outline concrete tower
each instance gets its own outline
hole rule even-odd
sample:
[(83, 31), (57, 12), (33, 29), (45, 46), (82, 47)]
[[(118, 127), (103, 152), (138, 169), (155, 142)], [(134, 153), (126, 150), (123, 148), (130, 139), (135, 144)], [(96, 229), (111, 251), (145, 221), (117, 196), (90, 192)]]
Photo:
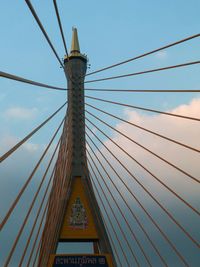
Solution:
[[(49, 201), (49, 208), (47, 213), (46, 222), (43, 233), (42, 241), (38, 266), (42, 267), (63, 266), (73, 266), (66, 263), (83, 261), (94, 262), (101, 262), (101, 267), (113, 267), (117, 266), (115, 261), (107, 234), (104, 225), (99, 207), (92, 186), (87, 165), (85, 137), (85, 119), (84, 86), (84, 82), (87, 66), (87, 57), (80, 52), (77, 29), (73, 27), (73, 34), (70, 54), (66, 56), (64, 60), (65, 72), (67, 78), (68, 88), (68, 107), (64, 126), (61, 141), (54, 177), (54, 180)], [(93, 253), (89, 255), (68, 255), (67, 252), (62, 255), (56, 255), (57, 246), (59, 242), (70, 243), (68, 242), (87, 243), (93, 243)]]

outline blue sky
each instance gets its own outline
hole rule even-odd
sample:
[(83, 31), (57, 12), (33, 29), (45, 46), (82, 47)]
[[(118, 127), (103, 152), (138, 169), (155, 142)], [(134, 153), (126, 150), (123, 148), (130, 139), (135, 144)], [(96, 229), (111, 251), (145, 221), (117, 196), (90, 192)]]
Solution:
[[(103, 1), (99, 2), (93, 1), (57, 1), (69, 51), (70, 50), (71, 34), (72, 26), (77, 26), (79, 33), (80, 44), (82, 52), (87, 54), (91, 65), (91, 71), (123, 60), (194, 34), (198, 33), (199, 25), (198, 10), (200, 5), (198, 1), (183, 2), (179, 1), (169, 1), (165, 2), (155, 1)], [(37, 81), (64, 87), (66, 86), (65, 76), (57, 61), (25, 3), (21, 1), (16, 2), (3, 1), (1, 11), (1, 25), (5, 25), (1, 29), (1, 70)], [(12, 128), (12, 123), (7, 122), (9, 130), (21, 135), (24, 131), (28, 131), (32, 123), (36, 124), (62, 103), (65, 92), (52, 91), (7, 80), (1, 78), (1, 112), (12, 107), (19, 107), (30, 109), (37, 114), (32, 121), (21, 127), (17, 121)], [(182, 69), (167, 71), (162, 73), (148, 74), (142, 76), (126, 78), (96, 83), (86, 84), (90, 88), (150, 89), (199, 89), (199, 66), (193, 66)], [(197, 39), (145, 58), (102, 73), (88, 77), (90, 79), (104, 77), (182, 63), (189, 61), (198, 60), (199, 49), (199, 40)], [(52, 1), (32, 1), (34, 6), (61, 59), (65, 55), (55, 15)], [(196, 94), (173, 95), (169, 94), (159, 95), (135, 94), (131, 96), (131, 103), (162, 109), (172, 108), (181, 103), (188, 103)], [(129, 94), (96, 93), (100, 97), (128, 101), (130, 98)]]
[[(89, 1), (84, 2), (78, 1), (57, 1), (69, 51), (70, 50), (71, 34), (72, 26), (77, 26), (79, 33), (80, 44), (82, 52), (87, 54), (91, 65), (91, 71), (123, 60), (194, 34), (198, 33), (199, 25), (198, 10), (200, 5), (198, 1), (193, 1), (182, 3), (182, 1), (169, 1), (165, 2), (155, 1), (151, 2), (147, 1), (103, 1), (99, 2)], [(66, 82), (64, 74), (35, 21), (24, 1), (13, 2), (3, 1), (1, 11), (1, 25), (5, 25), (1, 29), (1, 67), (3, 71), (41, 82), (66, 87)], [(1, 121), (10, 129), (7, 131), (15, 131), (15, 134), (20, 135), (29, 130), (32, 123), (36, 124), (62, 103), (65, 92), (52, 91), (19, 83), (1, 78), (1, 113), (12, 107), (19, 107), (29, 109), (37, 114), (29, 124), (26, 119), (26, 125), (21, 126), (19, 122), (14, 121), (14, 129), (11, 123), (7, 122), (1, 117)], [(199, 66), (192, 66), (183, 69), (167, 71), (162, 73), (149, 74), (141, 76), (88, 84), (87, 87), (94, 88), (147, 89), (199, 89)], [(89, 79), (94, 78), (104, 77), (181, 63), (189, 61), (198, 60), (199, 48), (199, 40), (197, 39), (145, 58), (99, 74), (88, 77)], [(34, 6), (61, 59), (65, 55), (55, 15), (52, 1), (33, 1)], [(131, 103), (162, 109), (172, 108), (181, 103), (188, 103), (196, 94), (173, 95), (169, 94), (159, 95), (135, 94), (131, 96)], [(100, 97), (128, 101), (130, 98), (129, 94), (96, 93)]]
[[(87, 54), (91, 68), (88, 72), (104, 67), (149, 51), (195, 34), (199, 33), (200, 20), (199, 16), (200, 4), (199, 0), (184, 1), (178, 0), (161, 1), (157, 0), (125, 0), (77, 1), (57, 0), (68, 49), (70, 50), (72, 27), (76, 26), (78, 30), (81, 52)], [(6, 72), (43, 83), (62, 87), (66, 87), (66, 81), (64, 73), (42, 34), (30, 11), (24, 1), (13, 1), (9, 0), (1, 2), (0, 19), (0, 40), (1, 71)], [(62, 105), (67, 97), (66, 92), (50, 90), (0, 78), (0, 136), (1, 140), (0, 144), (1, 154), (4, 152), (18, 140), (22, 138), (49, 115)], [(87, 84), (86, 88), (146, 89), (199, 89), (200, 80), (199, 65), (179, 69), (102, 82)], [(200, 50), (199, 39), (195, 39), (168, 49), (161, 52), (107, 71), (86, 77), (88, 80), (123, 74), (187, 62), (199, 60)], [(199, 102), (192, 102), (192, 100), (199, 99), (199, 94), (190, 93), (186, 94), (135, 94), (95, 92), (86, 92), (87, 95), (163, 110), (175, 110), (180, 106), (187, 105), (187, 109), (182, 111), (188, 110), (188, 114), (196, 116)], [(186, 123), (180, 126), (175, 134), (170, 132), (161, 121), (150, 114), (142, 113), (133, 114), (128, 110), (98, 103), (91, 100), (87, 100), (90, 104), (95, 104), (113, 113), (129, 118), (138, 119), (141, 123), (152, 124), (159, 129), (159, 122), (164, 133), (180, 138), (184, 142), (199, 147), (199, 141), (197, 137), (199, 130), (195, 124)], [(64, 58), (64, 50), (58, 26), (52, 1), (39, 1), (33, 0), (32, 3), (60, 57)], [(64, 109), (52, 122), (31, 139), (31, 147), (27, 148), (30, 154), (35, 150), (39, 152), (48, 141), (64, 115)], [(198, 160), (189, 154), (193, 160), (191, 164), (184, 164), (188, 159), (185, 157), (182, 164), (190, 169), (195, 175), (199, 175)], [(8, 172), (9, 167), (7, 163), (2, 170), (6, 189), (10, 183), (14, 170)], [(22, 161), (28, 166), (33, 166), (36, 159), (35, 155), (31, 157), (31, 162), (23, 156)], [(198, 189), (190, 188), (194, 193), (195, 197), (190, 199), (197, 206)], [(15, 191), (15, 183), (13, 183), (12, 192), (8, 199), (8, 204)], [(121, 127), (117, 123), (108, 118), (106, 119), (116, 127)], [(21, 162), (13, 156), (13, 161), (19, 167)], [(187, 196), (187, 181), (182, 192)], [(24, 169), (22, 173), (18, 170), (24, 181), (26, 174)], [(155, 149), (164, 149), (159, 144), (155, 144)], [(193, 132), (190, 139), (188, 129)], [(149, 139), (142, 138), (148, 143)], [(174, 125), (171, 121), (168, 125)], [(107, 130), (115, 138), (114, 134)], [(142, 137), (136, 133), (136, 137)]]

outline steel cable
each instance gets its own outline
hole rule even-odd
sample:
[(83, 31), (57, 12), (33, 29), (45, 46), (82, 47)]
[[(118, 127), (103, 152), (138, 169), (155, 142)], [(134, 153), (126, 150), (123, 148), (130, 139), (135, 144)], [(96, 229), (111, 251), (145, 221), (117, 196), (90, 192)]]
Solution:
[(13, 80), (29, 84), (36, 86), (43, 87), (50, 89), (52, 89), (65, 91), (68, 89), (63, 88), (50, 85), (38, 82), (32, 80), (26, 79), (22, 77), (14, 75), (9, 73), (3, 72), (1, 70), (0, 75), (0, 77), (2, 77)]
[[(138, 266), (140, 266), (138, 261), (137, 258), (132, 250), (132, 249), (128, 240), (127, 239), (125, 234), (121, 226), (111, 205), (110, 204), (108, 199), (103, 189), (101, 184), (98, 180), (97, 176), (95, 176), (96, 180), (98, 184), (101, 189), (101, 191), (103, 194), (104, 198), (112, 213), (122, 234), (126, 242), (137, 265)], [(122, 217), (125, 220), (126, 224), (130, 226), (123, 213), (121, 209), (117, 203), (111, 191), (105, 182), (101, 173), (90, 153), (88, 149), (87, 148), (87, 152), (91, 160), (97, 171), (104, 183), (104, 184), (112, 197), (113, 200), (118, 209), (119, 210)], [(149, 266), (152, 266), (150, 261), (143, 249), (135, 234), (133, 236), (137, 244), (141, 250)], [(92, 148), (89, 145), (90, 149)], [(93, 151), (92, 149), (93, 154), (95, 155)], [(94, 184), (94, 181), (92, 177), (93, 182)], [(102, 167), (102, 164), (101, 165)]]
[(34, 260), (33, 261), (32, 267), (36, 267), (36, 265), (35, 265), (38, 258), (38, 256), (40, 248), (42, 241), (42, 236), (38, 244), (38, 246), (36, 251)]
[[(31, 137), (41, 128), (50, 120), (65, 106), (67, 102), (65, 102), (59, 109), (50, 116), (42, 123), (30, 133), (19, 142), (13, 147), (3, 155), (0, 158), (0, 163), (4, 161), (7, 158), (14, 152), (22, 145)], [(1, 226), (0, 228), (1, 230)]]
[(92, 108), (101, 112), (112, 117), (124, 122), (137, 128), (145, 131), (151, 134), (159, 137), (176, 144), (181, 146), (183, 147), (199, 153), (200, 151), (200, 150), (197, 149), (188, 145), (182, 143), (178, 141), (165, 136), (158, 133), (154, 131), (152, 131), (148, 129), (133, 123), (129, 121), (123, 119), (117, 116), (107, 112), (94, 106), (87, 103), (84, 103), (88, 106), (92, 107)]
[(86, 112), (96, 119), (116, 132), (138, 146), (142, 148), (148, 152), (161, 160), (177, 170), (185, 175), (189, 177), (194, 181), (198, 183), (200, 183), (200, 180), (199, 180), (190, 174), (185, 171), (174, 164), (173, 164), (167, 160), (157, 154), (144, 146), (134, 140), (125, 134), (113, 127), (90, 112), (86, 110)]
[[(116, 146), (122, 151), (131, 159), (134, 161), (141, 167), (146, 171), (169, 191), (194, 212), (198, 215), (200, 216), (200, 212), (192, 206), (180, 196), (173, 190), (169, 187), (151, 172), (144, 166), (141, 164), (127, 152), (119, 145), (114, 141), (98, 127), (88, 119), (87, 119), (95, 128), (105, 136)], [(185, 228), (181, 226), (168, 211), (168, 210), (164, 208), (146, 188), (140, 183), (138, 179), (134, 176), (135, 178), (134, 177), (135, 182), (137, 179), (138, 183), (148, 194), (166, 213), (173, 222), (177, 224), (179, 227), (188, 237), (198, 248), (200, 248), (200, 244), (184, 229)]]
[[(55, 248), (50, 247), (57, 241), (55, 241), (60, 230), (60, 223), (55, 218), (63, 218), (65, 209), (63, 205), (59, 206), (60, 199), (64, 199), (67, 193), (65, 192), (68, 185), (68, 179), (66, 179), (66, 171), (68, 170), (68, 166), (71, 161), (69, 155), (71, 155), (71, 149), (68, 144), (67, 139), (65, 135), (65, 130), (68, 134), (68, 122), (66, 119), (64, 129), (62, 134), (62, 138), (61, 145), (56, 165), (56, 169), (54, 177), (53, 189), (51, 192), (49, 199), (49, 208), (43, 233), (43, 238), (41, 248), (40, 256), (39, 260), (40, 264), (44, 257), (48, 257), (48, 251)], [(49, 232), (54, 233), (54, 237), (48, 235)], [(61, 156), (64, 153), (65, 156), (61, 158)], [(69, 120), (68, 112), (67, 117)]]
[(65, 39), (62, 27), (61, 19), (60, 18), (59, 11), (57, 5), (56, 0), (53, 0), (55, 10), (57, 19), (58, 21), (60, 31), (63, 42), (63, 43), (65, 50), (67, 56), (68, 56), (68, 52)]
[[(112, 246), (113, 248), (117, 257), (118, 261), (119, 262), (121, 267), (123, 267), (121, 262), (120, 259), (119, 255), (116, 248), (111, 235), (108, 228), (107, 224), (100, 209), (99, 210), (99, 211), (101, 215), (102, 220), (106, 230), (107, 235), (108, 234), (110, 242), (111, 240)], [(88, 163), (84, 161), (83, 164), (83, 170), (86, 178), (87, 177), (92, 177), (92, 176), (88, 168), (87, 164)], [(97, 213), (96, 209), (94, 210), (96, 214), (96, 218), (100, 224), (102, 223), (99, 219), (99, 215)], [(107, 242), (108, 247), (110, 246), (107, 241), (107, 239), (105, 239), (106, 244)], [(91, 199), (90, 195), (89, 196)], [(91, 182), (91, 179), (90, 180)], [(92, 183), (91, 184), (92, 186)], [(92, 188), (93, 190), (93, 187)]]
[(63, 120), (56, 131), (55, 132), (52, 138), (47, 146), (44, 151), (42, 155), (29, 176), (27, 180), (23, 186), (15, 199), (11, 205), (9, 209), (1, 223), (0, 228), (1, 229), (3, 228), (13, 211), (16, 206), (18, 203), (21, 197), (28, 185), (32, 179), (37, 170), (46, 154), (56, 136), (60, 129), (64, 120)]
[(90, 83), (103, 81), (107, 80), (111, 80), (116, 79), (128, 77), (141, 75), (149, 73), (160, 72), (158, 71), (163, 71), (171, 69), (179, 68), (188, 66), (198, 64), (200, 64), (200, 63), (199, 59), (198, 61), (188, 62), (180, 64), (170, 66), (159, 68), (147, 70), (133, 73), (126, 74), (115, 76), (107, 77), (99, 79), (92, 80), (88, 80), (83, 83)]
[(118, 103), (120, 102), (111, 101), (107, 100), (94, 97), (88, 96), (84, 96), (87, 98), (99, 101), (113, 104), (122, 106), (131, 108), (145, 111), (161, 114), (174, 117), (178, 117), (179, 118), (192, 120), (196, 121), (200, 121), (200, 118), (195, 118), (187, 116), (171, 113), (157, 110), (153, 109), (146, 108), (132, 105), (128, 104)]
[[(41, 181), (32, 201), (27, 213), (21, 226), (19, 231), (18, 232), (17, 236), (11, 249), (4, 265), (4, 267), (6, 267), (8, 266), (17, 245), (28, 220), (35, 203), (40, 191), (45, 180), (47, 176), (47, 174), (54, 158), (57, 150), (60, 143), (60, 138), (54, 150), (47, 167), (45, 171)], [(58, 128), (59, 130), (61, 126), (63, 122), (62, 120), (62, 122)]]
[[(100, 211), (101, 217), (105, 227), (107, 233), (109, 237), (110, 242), (111, 240), (112, 247), (114, 250), (116, 256), (118, 260), (118, 264), (119, 263), (121, 267), (123, 267), (122, 263), (121, 262), (120, 257), (116, 248), (115, 244), (113, 240), (112, 235), (111, 235), (106, 222), (102, 213), (100, 209)], [(91, 173), (89, 171), (89, 176), (92, 177)], [(86, 168), (85, 165), (84, 168)]]
[(180, 90), (175, 89), (171, 90), (170, 89), (166, 90), (155, 89), (146, 89), (148, 90), (142, 89), (114, 89), (108, 88), (110, 89), (106, 89), (98, 88), (100, 89), (94, 88), (86, 88), (83, 90), (88, 91), (105, 92), (116, 92), (139, 93), (199, 93), (200, 91), (200, 90), (194, 90), (192, 89), (188, 90), (184, 90), (178, 89)]
[[(49, 202), (47, 201), (42, 217), (40, 221), (40, 224), (38, 228), (37, 233), (35, 237), (34, 244), (33, 242), (32, 250), (31, 250), (27, 265), (25, 266), (27, 267), (31, 266), (30, 265), (31, 260), (34, 252), (37, 241), (41, 230), (44, 218), (47, 212), (47, 207), (48, 209)], [(41, 239), (40, 239), (36, 253), (36, 257), (37, 256), (41, 244), (42, 236)], [(35, 259), (34, 262), (33, 267), (35, 264)]]
[(142, 58), (155, 53), (160, 51), (171, 47), (185, 42), (195, 38), (200, 37), (200, 34), (196, 34), (191, 36), (190, 36), (186, 38), (180, 40), (169, 44), (145, 53), (129, 59), (109, 66), (107, 67), (102, 68), (98, 70), (91, 72), (86, 75), (87, 76), (100, 72), (104, 71), (111, 68), (116, 67), (120, 65), (122, 65), (129, 62), (136, 60), (140, 58)]
[[(171, 246), (174, 250), (178, 256), (185, 265), (189, 267), (189, 266), (183, 257), (176, 248), (159, 226), (152, 217), (146, 210), (140, 202), (136, 197), (130, 190), (124, 182), (123, 183), (126, 188), (132, 196), (137, 202), (144, 211), (149, 218), (156, 227), (160, 232), (165, 239)], [(131, 177), (135, 179), (135, 177), (124, 165), (104, 144), (90, 128), (86, 125), (87, 129), (89, 129), (89, 130), (95, 137), (109, 152), (118, 162), (130, 175)], [(141, 185), (144, 190), (145, 190), (142, 185)], [(138, 182), (141, 184), (139, 181)]]
[(25, 0), (25, 1), (29, 8), (38, 25), (46, 39), (53, 52), (57, 59), (59, 63), (62, 67), (64, 70), (64, 66), (57, 53), (55, 49), (46, 32), (39, 18), (30, 1), (31, 0)]
[[(121, 192), (111, 178), (109, 174), (106, 170), (104, 166), (100, 161), (96, 154), (87, 141), (87, 143), (88, 145), (91, 150), (95, 156), (95, 157), (101, 166), (112, 184), (117, 191), (120, 196), (132, 215), (147, 238), (154, 249), (165, 266), (168, 266), (164, 259), (160, 253), (156, 246), (153, 242), (148, 234), (139, 220), (135, 214), (130, 207), (130, 206), (123, 196)], [(88, 134), (86, 133), (87, 136), (94, 146), (104, 159), (105, 161), (117, 176), (120, 181), (124, 184), (124, 183), (121, 177), (109, 161), (101, 151)], [(134, 234), (123, 213), (122, 214), (123, 218), (124, 218), (131, 233), (132, 233), (133, 236)], [(100, 177), (103, 179), (104, 183), (106, 186), (107, 187), (105, 180), (103, 177), (103, 176)], [(117, 203), (116, 201), (116, 205), (119, 206)], [(112, 196), (112, 193), (111, 194)], [(120, 208), (119, 209), (120, 211)]]
[[(127, 258), (127, 256), (122, 245), (121, 241), (118, 236), (111, 220), (105, 206), (99, 193), (97, 188), (96, 187), (95, 183), (94, 186), (98, 195), (102, 205), (105, 213), (107, 217), (112, 229), (116, 239), (117, 239), (117, 240), (119, 244), (123, 255), (126, 262), (129, 267), (131, 267)], [(90, 161), (88, 161), (89, 165), (91, 168), (95, 176), (95, 173), (92, 166), (91, 165)]]
[(19, 267), (21, 267), (29, 245), (35, 228), (41, 211), (46, 197), (47, 195), (48, 190), (52, 181), (55, 170), (55, 165), (50, 176), (49, 181), (46, 187), (43, 197), (41, 201), (41, 203), (38, 209), (34, 222), (30, 232), (29, 237), (27, 241), (22, 255), (20, 260)]

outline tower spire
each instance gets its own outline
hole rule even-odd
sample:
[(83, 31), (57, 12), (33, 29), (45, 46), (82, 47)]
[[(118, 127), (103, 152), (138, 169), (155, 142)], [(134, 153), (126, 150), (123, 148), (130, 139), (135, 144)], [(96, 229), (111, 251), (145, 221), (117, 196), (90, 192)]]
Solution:
[(74, 27), (72, 28), (73, 32), (72, 38), (71, 49), (71, 53), (77, 52), (80, 53), (80, 49), (78, 37), (77, 28)]
[(85, 61), (87, 61), (87, 56), (83, 54), (81, 54), (80, 49), (79, 43), (78, 36), (77, 28), (75, 27), (73, 27), (72, 30), (73, 31), (72, 35), (71, 50), (69, 55), (64, 57), (64, 63), (71, 59), (75, 57), (77, 58), (77, 57)]

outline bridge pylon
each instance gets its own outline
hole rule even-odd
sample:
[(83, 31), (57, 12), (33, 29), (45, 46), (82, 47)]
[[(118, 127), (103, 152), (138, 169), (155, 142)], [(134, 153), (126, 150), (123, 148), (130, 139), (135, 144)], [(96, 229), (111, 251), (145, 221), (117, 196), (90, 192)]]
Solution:
[[(68, 106), (63, 131), (60, 142), (60, 147), (54, 173), (54, 178), (52, 188), (49, 199), (49, 205), (41, 241), (40, 254), (39, 253), (38, 267), (83, 266), (117, 267), (112, 250), (97, 201), (92, 186), (87, 165), (85, 134), (85, 114), (84, 91), (84, 82), (87, 66), (87, 57), (80, 52), (77, 29), (73, 27), (73, 34), (70, 54), (65, 56), (64, 63), (65, 70), (68, 86)], [(73, 242), (80, 243), (84, 242), (93, 243), (93, 249), (92, 253), (86, 254), (68, 254), (68, 251), (64, 254), (57, 254), (57, 248), (60, 241), (66, 243)]]

